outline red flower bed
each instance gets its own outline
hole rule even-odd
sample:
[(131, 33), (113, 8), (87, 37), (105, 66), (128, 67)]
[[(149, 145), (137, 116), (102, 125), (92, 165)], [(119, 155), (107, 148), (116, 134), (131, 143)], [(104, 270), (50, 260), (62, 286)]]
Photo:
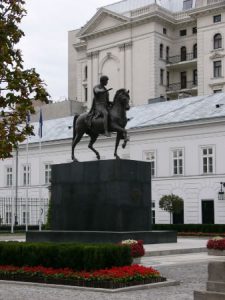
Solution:
[(25, 281), (40, 282), (62, 284), (67, 284), (71, 285), (95, 287), (111, 288), (115, 288), (134, 285), (165, 281), (166, 279), (160, 276), (160, 273), (156, 270), (150, 267), (145, 267), (137, 265), (132, 266), (116, 267), (109, 269), (100, 270), (89, 272), (84, 271), (80, 272), (77, 272), (67, 268), (61, 269), (46, 268), (41, 266), (34, 267), (30, 267), (0, 266), (0, 279), (11, 280)]
[(208, 240), (207, 244), (207, 248), (210, 249), (225, 250), (225, 238), (221, 238), (223, 239), (214, 239)]

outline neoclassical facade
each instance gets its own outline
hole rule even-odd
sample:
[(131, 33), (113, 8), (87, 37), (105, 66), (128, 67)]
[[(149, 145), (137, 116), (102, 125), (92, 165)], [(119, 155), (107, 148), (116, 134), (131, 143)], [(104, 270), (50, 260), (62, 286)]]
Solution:
[(109, 75), (110, 80), (108, 86), (114, 89), (111, 93), (111, 100), (117, 89), (124, 87), (130, 90), (132, 102), (134, 106), (145, 104), (156, 99), (160, 100), (162, 98), (169, 100), (198, 95), (208, 95), (225, 90), (225, 4), (223, 0), (125, 0), (101, 8), (81, 29), (70, 31), (68, 39), (68, 67), (69, 87), (68, 91), (69, 99), (80, 101), (84, 109), (90, 107), (92, 99), (92, 87), (99, 81), (99, 77), (103, 74)]

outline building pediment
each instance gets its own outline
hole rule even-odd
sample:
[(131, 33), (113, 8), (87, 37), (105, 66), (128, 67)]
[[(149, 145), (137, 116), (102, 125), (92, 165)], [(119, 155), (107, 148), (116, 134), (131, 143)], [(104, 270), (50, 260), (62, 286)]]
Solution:
[(129, 18), (126, 17), (102, 8), (98, 11), (84, 27), (80, 30), (79, 35), (80, 38), (84, 37), (101, 32), (107, 30), (112, 29), (118, 26), (128, 23), (129, 19)]

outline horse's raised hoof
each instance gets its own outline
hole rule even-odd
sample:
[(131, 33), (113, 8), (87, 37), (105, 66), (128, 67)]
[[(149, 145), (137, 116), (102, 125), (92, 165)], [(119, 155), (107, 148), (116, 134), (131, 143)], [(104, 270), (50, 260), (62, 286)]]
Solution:
[(100, 159), (100, 155), (98, 153), (96, 156), (99, 161)]
[(122, 145), (123, 150), (126, 146), (126, 142), (125, 141)]

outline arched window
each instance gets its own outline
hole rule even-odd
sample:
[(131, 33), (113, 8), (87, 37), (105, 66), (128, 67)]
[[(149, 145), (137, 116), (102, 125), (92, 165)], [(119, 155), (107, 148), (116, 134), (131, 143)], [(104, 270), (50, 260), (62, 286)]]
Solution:
[(197, 58), (197, 44), (194, 44), (193, 49), (193, 57), (194, 59)]
[(187, 52), (186, 51), (186, 47), (184, 46), (182, 47), (181, 48), (181, 61), (186, 61)]
[(160, 44), (160, 58), (163, 58), (163, 44)]
[(169, 50), (170, 50), (168, 45), (166, 48), (166, 61), (169, 62)]
[(218, 33), (214, 35), (214, 49), (222, 48), (222, 37), (220, 33)]

